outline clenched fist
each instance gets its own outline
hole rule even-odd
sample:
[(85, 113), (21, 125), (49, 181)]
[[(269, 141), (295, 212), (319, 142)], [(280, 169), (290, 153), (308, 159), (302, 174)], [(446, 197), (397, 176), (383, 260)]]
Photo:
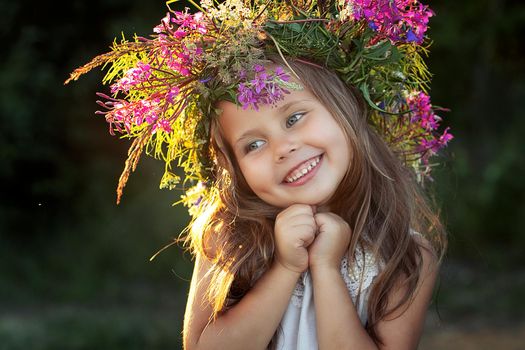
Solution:
[(348, 249), (351, 236), (351, 230), (349, 224), (339, 216), (330, 212), (316, 213), (314, 217), (317, 228), (317, 235), (314, 241), (309, 248), (309, 264), (311, 268), (326, 267), (339, 269), (342, 257)]
[(286, 268), (292, 271), (302, 273), (309, 267), (309, 258), (307, 249), (314, 240), (317, 230), (316, 220), (314, 218), (314, 210), (310, 205), (294, 204), (284, 210), (277, 215), (274, 228), (276, 244), (276, 260)]

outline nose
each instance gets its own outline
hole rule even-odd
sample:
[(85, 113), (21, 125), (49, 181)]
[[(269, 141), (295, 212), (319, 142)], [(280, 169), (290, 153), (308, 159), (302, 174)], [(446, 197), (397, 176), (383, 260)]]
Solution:
[(282, 161), (286, 159), (287, 158), (298, 149), (298, 146), (296, 142), (287, 138), (285, 138), (281, 140), (277, 142), (276, 141), (275, 150), (276, 160), (278, 161)]

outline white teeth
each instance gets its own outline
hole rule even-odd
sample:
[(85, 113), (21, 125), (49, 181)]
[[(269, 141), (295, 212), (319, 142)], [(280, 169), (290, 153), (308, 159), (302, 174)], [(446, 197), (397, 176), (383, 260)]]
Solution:
[(313, 160), (303, 168), (296, 171), (293, 175), (286, 178), (285, 181), (289, 183), (293, 182), (297, 180), (308, 173), (309, 172), (319, 163), (321, 157), (317, 157)]

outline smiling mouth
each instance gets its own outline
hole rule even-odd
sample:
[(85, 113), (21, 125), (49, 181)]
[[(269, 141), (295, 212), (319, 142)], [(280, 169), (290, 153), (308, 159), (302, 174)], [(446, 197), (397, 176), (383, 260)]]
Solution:
[(300, 165), (295, 169), (288, 174), (285, 179), (284, 182), (289, 183), (293, 183), (297, 181), (309, 173), (314, 169), (317, 167), (320, 162), (322, 155), (319, 155), (307, 161)]

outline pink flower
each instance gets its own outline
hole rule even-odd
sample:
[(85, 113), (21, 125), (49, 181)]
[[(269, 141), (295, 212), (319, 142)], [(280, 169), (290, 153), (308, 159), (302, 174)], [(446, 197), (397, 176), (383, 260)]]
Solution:
[(202, 12), (198, 12), (194, 14), (187, 13), (188, 10), (186, 8), (186, 12), (182, 12), (178, 11), (175, 12), (175, 18), (172, 18), (171, 21), (179, 25), (179, 28), (187, 28), (192, 31), (196, 31), (201, 34), (205, 34), (207, 31), (206, 25), (205, 18)]
[(443, 134), (438, 137), (434, 136), (429, 139), (423, 138), (420, 143), (419, 150), (421, 153), (425, 153), (429, 152), (427, 158), (432, 155), (436, 154), (439, 150), (443, 148), (447, 145), (449, 141), (453, 139), (453, 135), (448, 132), (449, 128), (448, 127), (444, 130)]
[(173, 86), (165, 96), (166, 101), (171, 104), (172, 103), (174, 102), (174, 98), (179, 94), (179, 89), (177, 86)]
[(171, 29), (170, 23), (171, 19), (170, 17), (170, 13), (168, 12), (165, 17), (161, 20), (161, 24), (160, 24), (155, 27), (154, 27), (153, 31), (158, 34), (163, 33), (170, 29)]
[(418, 0), (347, 0), (352, 6), (354, 19), (358, 21), (365, 20), (373, 30), (395, 42), (413, 42), (420, 44), (423, 42), (429, 19), (433, 14), (429, 7), (421, 4)]
[(423, 129), (430, 130), (434, 130), (438, 128), (441, 119), (433, 111), (429, 96), (422, 92), (411, 94), (407, 99), (408, 109), (409, 107), (411, 118), (411, 123), (419, 123)]
[(171, 125), (169, 121), (164, 119), (159, 119), (155, 125), (154, 125), (152, 130), (155, 131), (159, 128), (165, 132), (169, 133), (170, 131), (171, 133), (172, 129)]
[(121, 79), (119, 79), (116, 83), (111, 85), (111, 90), (113, 94), (119, 91), (128, 92), (131, 88), (135, 86), (143, 83), (147, 81), (151, 75), (151, 69), (150, 65), (139, 61), (135, 67), (128, 70)]

